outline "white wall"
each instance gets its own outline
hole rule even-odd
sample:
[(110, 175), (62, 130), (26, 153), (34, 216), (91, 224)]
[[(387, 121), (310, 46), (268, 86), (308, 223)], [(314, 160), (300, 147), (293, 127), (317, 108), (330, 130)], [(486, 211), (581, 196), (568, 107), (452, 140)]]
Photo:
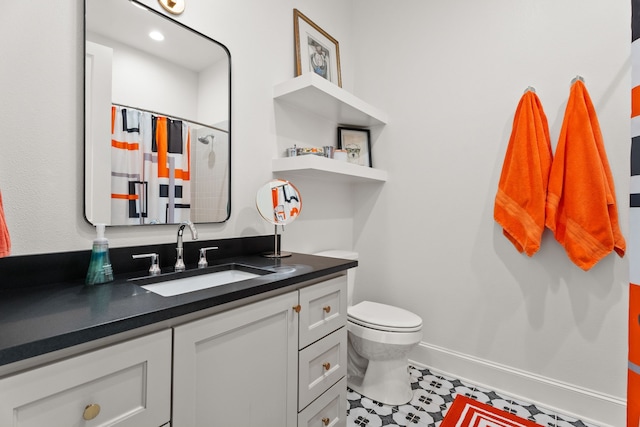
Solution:
[[(297, 7), (340, 42), (343, 87), (390, 114), (391, 122), (376, 139), (373, 151), (375, 165), (390, 172), (388, 183), (342, 188), (303, 178), (294, 181), (304, 197), (302, 216), (284, 231), (284, 249), (307, 252), (332, 248), (354, 248), (361, 253), (357, 299), (367, 298), (396, 304), (414, 311), (424, 318), (424, 343), (416, 356), (442, 370), (458, 365), (463, 376), (498, 386), (544, 402), (539, 391), (525, 388), (522, 378), (529, 377), (570, 392), (566, 400), (545, 403), (584, 414), (603, 423), (622, 426), (626, 363), (627, 261), (610, 256), (586, 273), (573, 266), (549, 233), (545, 234), (540, 252), (530, 259), (515, 252), (492, 219), (493, 200), (516, 105), (526, 85), (535, 85), (548, 117), (555, 148), (571, 78), (583, 74), (597, 109), (616, 183), (624, 234), (627, 229), (629, 143), (629, 1), (553, 0), (430, 1), (334, 0), (317, 2), (287, 0), (257, 1), (190, 0), (180, 20), (226, 45), (232, 54), (233, 107), (232, 219), (228, 223), (198, 226), (201, 239), (246, 236), (273, 232), (254, 209), (257, 187), (272, 177), (269, 161), (291, 143), (308, 137), (328, 140), (335, 135), (314, 136), (315, 123), (273, 106), (272, 86), (293, 76), (292, 8)], [(82, 8), (71, 0), (64, 2), (8, 2), (0, 33), (5, 42), (2, 48), (0, 186), (16, 255), (89, 249), (94, 231), (82, 218), (83, 136)], [(111, 228), (107, 231), (112, 247), (171, 242), (176, 234), (172, 225), (142, 228)], [(493, 378), (481, 369), (485, 360), (500, 372)], [(46, 35), (38, 22), (48, 22)]]
[[(627, 235), (628, 212), (630, 85), (630, 1), (624, 0), (607, 1), (499, 0), (476, 2), (457, 0), (387, 2), (382, 0), (355, 0), (355, 94), (387, 111), (391, 119), (373, 148), (374, 162), (391, 175), (378, 195), (363, 193), (356, 215), (354, 239), (361, 256), (357, 297), (399, 304), (419, 314), (424, 320), (424, 344), (413, 356), (444, 369), (470, 369), (460, 374), (617, 426), (625, 424), (622, 404), (626, 391), (628, 261), (611, 254), (587, 273), (572, 264), (550, 232), (545, 233), (540, 251), (532, 258), (517, 253), (493, 220), (493, 204), (515, 109), (527, 85), (535, 87), (547, 114), (554, 151), (560, 130), (572, 77), (583, 75), (598, 114), (616, 186), (622, 232)], [(533, 375), (536, 383), (550, 381), (543, 394), (522, 376)], [(572, 397), (564, 404), (556, 400), (552, 388), (563, 389), (558, 393)], [(502, 385), (504, 371), (511, 371), (511, 379)], [(488, 368), (484, 361), (501, 366)], [(595, 404), (588, 395), (595, 392)]]
[(192, 118), (197, 117), (198, 112), (196, 107), (199, 100), (199, 74), (193, 71), (145, 52), (97, 34), (88, 34), (87, 39), (96, 43), (113, 48), (112, 79), (113, 84), (111, 101), (114, 103), (183, 118)]
[(229, 80), (228, 61), (225, 57), (199, 73), (198, 80), (199, 85), (198, 100), (198, 113), (197, 120), (203, 122), (212, 124), (224, 129), (228, 129), (229, 113), (228, 107), (229, 91), (228, 93)]
[[(95, 231), (83, 218), (83, 33), (83, 9), (80, 2), (70, 0), (56, 4), (23, 2), (9, 5), (5, 16), (12, 16), (0, 28), (0, 36), (15, 42), (3, 44), (0, 115), (3, 131), (0, 155), (0, 184), (15, 255), (89, 249)], [(277, 155), (272, 87), (276, 84), (293, 77), (293, 8), (297, 7), (312, 16), (337, 38), (345, 41), (350, 30), (350, 6), (338, 0), (333, 0), (317, 4), (287, 0), (264, 2), (249, 0), (239, 2), (209, 1), (189, 1), (186, 10), (178, 19), (200, 32), (225, 44), (232, 54), (232, 145), (232, 219), (224, 224), (199, 225), (199, 237), (205, 239), (250, 236), (273, 233), (272, 227), (261, 219), (255, 208), (255, 195), (258, 188), (272, 177), (270, 159)], [(340, 203), (350, 198), (338, 190), (338, 206), (326, 211), (341, 217), (337, 220), (325, 215), (321, 203), (308, 196), (303, 210), (305, 217), (287, 228), (284, 239), (290, 250), (312, 250), (317, 243), (320, 250), (336, 242), (342, 246), (351, 246), (352, 204)], [(169, 242), (176, 238), (173, 225), (138, 229), (123, 227), (109, 228), (106, 233), (112, 247)], [(314, 181), (298, 185), (302, 191), (314, 188)], [(46, 33), (37, 23), (40, 19), (49, 22)], [(157, 1), (147, 0), (148, 6), (159, 9)], [(349, 75), (349, 60), (345, 60), (345, 76)]]

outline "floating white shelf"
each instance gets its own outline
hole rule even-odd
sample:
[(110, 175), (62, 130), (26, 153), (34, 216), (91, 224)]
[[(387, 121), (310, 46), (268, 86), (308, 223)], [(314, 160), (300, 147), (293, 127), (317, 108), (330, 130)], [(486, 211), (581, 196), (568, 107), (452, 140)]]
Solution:
[(286, 173), (292, 175), (298, 175), (315, 179), (335, 181), (347, 183), (378, 182), (386, 182), (388, 178), (387, 172), (382, 170), (353, 164), (323, 157), (315, 155), (304, 155), (293, 157), (277, 158), (272, 160), (272, 169), (274, 173)]
[[(306, 73), (282, 83), (274, 87), (274, 100), (288, 106), (314, 114), (335, 123), (336, 127), (340, 125), (368, 127), (386, 125), (389, 119), (385, 113), (366, 103), (340, 87), (313, 73)], [(386, 182), (388, 178), (387, 172), (382, 170), (348, 163), (315, 155), (305, 155), (301, 156), (272, 159), (272, 167), (273, 172), (287, 175), (309, 177), (315, 179), (343, 183)]]
[(387, 124), (388, 118), (385, 113), (370, 105), (333, 83), (313, 73), (305, 73), (301, 75), (274, 87), (274, 99), (302, 108), (342, 125), (347, 125), (367, 127)]

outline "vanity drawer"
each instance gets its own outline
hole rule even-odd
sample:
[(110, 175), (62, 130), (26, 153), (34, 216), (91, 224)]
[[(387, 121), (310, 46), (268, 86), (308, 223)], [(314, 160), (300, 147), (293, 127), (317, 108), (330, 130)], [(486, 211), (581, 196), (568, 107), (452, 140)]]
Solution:
[(345, 275), (299, 290), (299, 301), (301, 308), (299, 315), (299, 348), (301, 349), (329, 334), (339, 328), (346, 325), (347, 319), (347, 279)]
[(0, 379), (0, 425), (18, 427), (65, 426), (106, 426), (157, 427), (170, 421), (171, 353), (171, 330), (166, 330), (154, 334), (104, 348)]
[(347, 390), (346, 377), (343, 377), (340, 381), (335, 384), (328, 390), (301, 412), (298, 414), (298, 427), (346, 427), (347, 407), (347, 399), (346, 394)]
[(330, 387), (346, 375), (347, 351), (347, 329), (344, 327), (299, 352), (299, 360), (298, 411), (302, 410)]

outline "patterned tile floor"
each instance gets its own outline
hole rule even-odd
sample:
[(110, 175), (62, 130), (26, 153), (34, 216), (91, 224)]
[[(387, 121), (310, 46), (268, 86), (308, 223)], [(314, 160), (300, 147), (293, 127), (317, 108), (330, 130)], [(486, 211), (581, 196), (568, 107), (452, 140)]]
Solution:
[(347, 396), (348, 400), (347, 427), (374, 427), (387, 426), (438, 427), (457, 394), (463, 394), (483, 402), (510, 412), (518, 416), (534, 421), (544, 427), (597, 427), (597, 426), (524, 402), (516, 400), (508, 396), (491, 391), (430, 370), (409, 366), (414, 395), (412, 400), (408, 404), (399, 406), (388, 406), (372, 400), (349, 389)]

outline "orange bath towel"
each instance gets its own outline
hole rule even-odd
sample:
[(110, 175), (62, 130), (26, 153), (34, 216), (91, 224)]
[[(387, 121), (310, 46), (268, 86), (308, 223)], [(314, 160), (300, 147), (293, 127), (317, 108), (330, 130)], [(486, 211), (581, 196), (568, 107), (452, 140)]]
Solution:
[(582, 81), (576, 79), (571, 88), (553, 164), (551, 170), (547, 199), (546, 216), (546, 226), (552, 230), (556, 239), (564, 248), (572, 262), (584, 270), (588, 270), (614, 249), (620, 257), (624, 256), (626, 246), (625, 240), (620, 231), (615, 196), (614, 182), (610, 170), (597, 117), (589, 95)]
[(512, 131), (506, 152), (494, 206), (494, 220), (503, 227), (503, 233), (513, 244), (519, 252), (525, 252), (529, 257), (538, 251), (545, 224), (545, 200), (552, 159), (552, 154), (547, 119), (539, 99), (533, 91), (528, 90), (523, 95), (516, 109)]
[(6, 223), (2, 201), (2, 195), (0, 191), (0, 257), (10, 256), (11, 242), (9, 232)]

